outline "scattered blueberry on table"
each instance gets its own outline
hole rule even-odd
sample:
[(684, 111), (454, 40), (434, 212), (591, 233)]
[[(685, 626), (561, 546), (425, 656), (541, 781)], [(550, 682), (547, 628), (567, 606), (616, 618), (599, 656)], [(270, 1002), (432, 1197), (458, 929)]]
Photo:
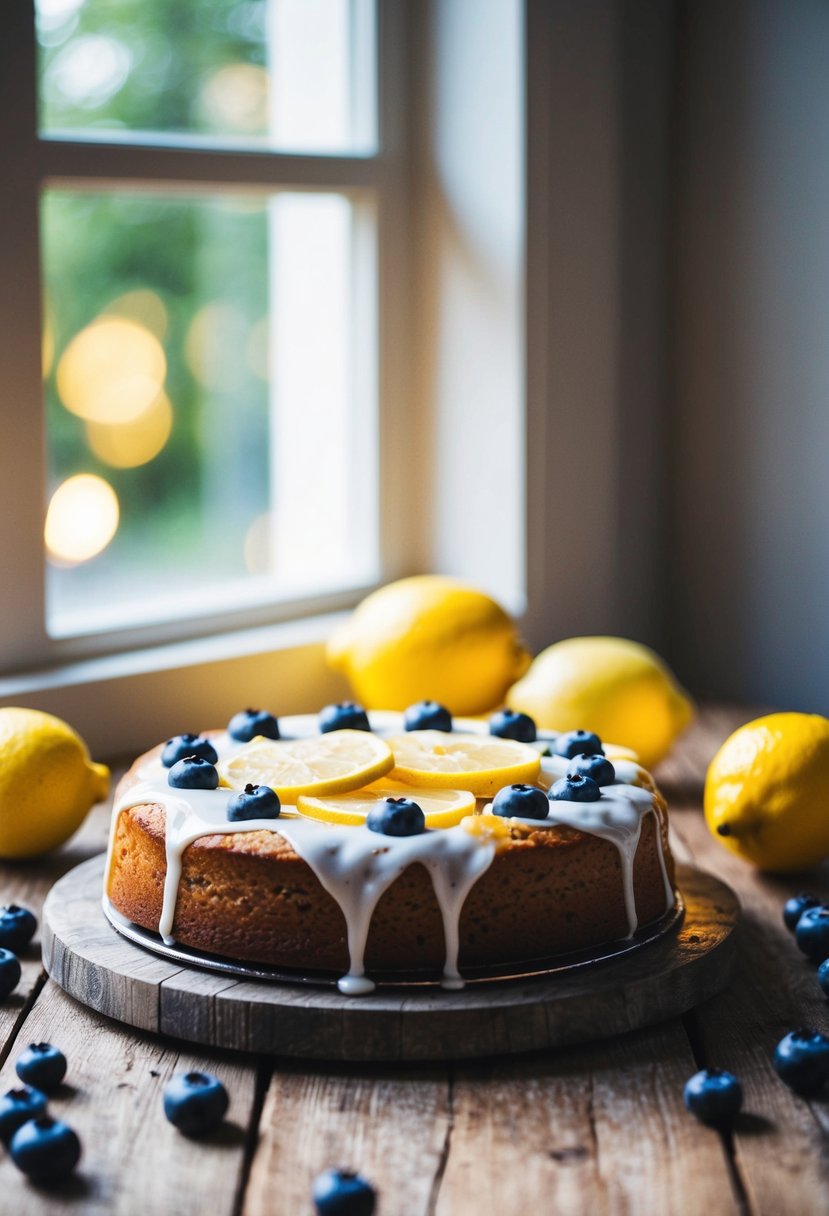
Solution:
[(214, 765), (218, 759), (218, 753), (210, 740), (205, 737), (192, 733), (184, 733), (168, 740), (162, 751), (161, 757), (162, 765), (167, 768), (171, 768), (174, 764), (188, 756), (197, 756)]
[(44, 1113), (23, 1124), (13, 1135), (10, 1146), (11, 1157), (16, 1166), (36, 1183), (51, 1184), (65, 1178), (73, 1171), (81, 1156), (81, 1145), (78, 1136), (68, 1125)]
[(387, 797), (370, 810), (366, 818), (366, 825), (371, 831), (391, 836), (404, 837), (420, 834), (425, 831), (425, 816), (420, 805), (408, 797)]
[(730, 1072), (719, 1069), (706, 1069), (698, 1072), (689, 1079), (684, 1088), (683, 1097), (687, 1109), (702, 1122), (711, 1125), (723, 1125), (734, 1119), (741, 1109), (743, 1097), (742, 1088), (738, 1079)]
[(806, 910), (820, 905), (820, 900), (815, 896), (805, 892), (802, 892), (786, 901), (783, 911), (783, 919), (787, 928), (793, 933), (802, 914)]
[(798, 947), (811, 961), (818, 963), (829, 956), (829, 908), (821, 906), (807, 908), (798, 919), (795, 931), (795, 937)]
[(45, 1112), (47, 1103), (47, 1095), (40, 1090), (28, 1085), (24, 1085), (8, 1090), (0, 1099), (0, 1140), (8, 1146), (14, 1134), (23, 1124)]
[(208, 761), (195, 755), (189, 755), (176, 762), (170, 769), (168, 775), (168, 783), (172, 788), (189, 789), (204, 789), (209, 790), (218, 788), (219, 782), (218, 772), (214, 765)]
[(536, 724), (532, 717), (522, 712), (509, 709), (503, 709), (492, 715), (489, 721), (489, 732), (492, 736), (509, 739), (520, 742), (529, 743), (536, 742), (537, 732)]
[(0, 907), (0, 947), (16, 952), (22, 950), (32, 939), (37, 927), (37, 920), (31, 911), (15, 904), (11, 904)]
[(312, 1189), (312, 1196), (318, 1216), (372, 1216), (375, 1210), (376, 1194), (372, 1184), (355, 1172), (343, 1169), (329, 1169), (318, 1175), (314, 1181)]
[(551, 745), (555, 754), (571, 759), (578, 755), (604, 754), (602, 743), (597, 734), (584, 730), (576, 730), (560, 734)]
[(228, 734), (235, 740), (241, 742), (248, 742), (258, 736), (262, 736), (276, 741), (281, 737), (277, 718), (271, 713), (262, 709), (248, 708), (234, 715), (228, 724)]
[(559, 780), (554, 783), (549, 792), (549, 799), (553, 801), (562, 800), (580, 802), (592, 802), (601, 798), (601, 789), (594, 779), (580, 773), (575, 773)]
[(611, 762), (602, 754), (580, 754), (573, 758), (567, 770), (566, 776), (570, 777), (580, 774), (588, 777), (595, 781), (600, 787), (614, 784), (616, 777), (615, 769)]
[(829, 957), (819, 965), (817, 972), (817, 978), (820, 987), (825, 996), (829, 999)]
[(403, 721), (404, 731), (435, 730), (446, 732), (451, 732), (453, 728), (452, 718), (448, 709), (439, 703), (431, 700), (425, 700), (409, 706), (404, 712)]
[(829, 1078), (829, 1038), (819, 1032), (810, 1029), (800, 1028), (789, 1033), (777, 1044), (773, 1058), (774, 1068), (781, 1080), (801, 1096), (815, 1096), (821, 1091)]
[(247, 783), (243, 790), (229, 799), (227, 806), (226, 814), (229, 821), (237, 821), (278, 818), (281, 811), (281, 802), (276, 792), (270, 786)]
[(550, 810), (550, 801), (544, 790), (534, 786), (520, 783), (507, 786), (498, 791), (492, 802), (492, 813), (499, 816), (525, 818), (542, 820), (547, 818)]
[(67, 1068), (67, 1059), (58, 1048), (46, 1042), (31, 1043), (21, 1054), (15, 1065), (16, 1073), (22, 1082), (48, 1093), (54, 1090), (61, 1084)]
[(22, 972), (18, 958), (10, 949), (0, 948), (0, 1000), (5, 1000), (14, 990), (20, 981)]
[(173, 1125), (187, 1136), (198, 1137), (209, 1133), (220, 1125), (228, 1109), (229, 1099), (226, 1088), (219, 1079), (208, 1073), (192, 1071), (172, 1077), (165, 1087), (163, 1098), (164, 1114)]
[(355, 702), (346, 701), (325, 706), (319, 713), (318, 722), (320, 733), (327, 733), (345, 729), (370, 731), (370, 727), (367, 712)]

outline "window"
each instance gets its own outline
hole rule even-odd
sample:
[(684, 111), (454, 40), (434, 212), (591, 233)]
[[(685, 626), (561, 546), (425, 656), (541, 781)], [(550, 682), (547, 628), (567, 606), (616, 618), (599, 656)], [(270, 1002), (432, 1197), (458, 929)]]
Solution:
[[(38, 114), (15, 107), (5, 140), (19, 168), (16, 195), (3, 201), (5, 226), (25, 234), (15, 265), (27, 286), (17, 325), (42, 323), (43, 418), (36, 418), (31, 340), (7, 345), (26, 404), (13, 423), (21, 460), (39, 445), (46, 454), (43, 483), (22, 486), (28, 560), (17, 564), (21, 535), (4, 535), (5, 561), (22, 585), (12, 599), (29, 604), (25, 625), (8, 605), (6, 667), (114, 649), (137, 637), (156, 640), (278, 619), (308, 605), (337, 605), (379, 580), (387, 570), (381, 524), (378, 394), (385, 363), (383, 346), (395, 311), (379, 298), (382, 270), (394, 240), (401, 157), (395, 143), (399, 88), (397, 6), (365, 0), (201, 0), (184, 6), (149, 0), (36, 0), (36, 64), (29, 5), (14, 6), (18, 40), (30, 46), (11, 74), (24, 98), (37, 86)], [(39, 257), (42, 296), (32, 292)]]
[[(221, 722), (242, 703), (262, 703), (284, 713), (312, 709), (344, 692), (325, 665), (322, 645), (333, 614), (354, 604), (372, 584), (431, 569), (478, 582), (519, 614), (525, 605), (529, 550), (542, 551), (543, 516), (533, 513), (534, 545), (525, 528), (525, 447), (543, 464), (542, 445), (525, 436), (523, 344), (523, 73), (525, 0), (89, 0), (38, 0), (39, 34), (33, 0), (19, 0), (0, 19), (0, 271), (0, 480), (6, 512), (0, 522), (0, 698), (58, 713), (76, 726), (100, 755), (134, 751), (168, 733)], [(44, 527), (51, 496), (67, 483), (71, 509), (96, 494), (89, 561), (65, 556), (56, 513), (48, 527), (55, 560), (44, 559)], [(102, 333), (117, 341), (116, 393), (76, 384)], [(315, 66), (301, 53), (308, 15), (313, 17)], [(38, 38), (44, 98), (37, 128)], [(323, 293), (307, 270), (315, 260), (326, 277)], [(192, 42), (194, 11), (211, 13)], [(129, 17), (131, 34), (106, 40)], [(143, 93), (135, 65), (150, 73)]]

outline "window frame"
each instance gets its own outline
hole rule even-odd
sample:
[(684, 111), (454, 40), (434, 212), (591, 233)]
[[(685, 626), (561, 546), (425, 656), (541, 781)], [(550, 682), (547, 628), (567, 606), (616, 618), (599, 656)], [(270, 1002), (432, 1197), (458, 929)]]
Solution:
[(413, 565), (413, 525), (403, 514), (385, 507), (401, 474), (407, 424), (405, 361), (389, 354), (405, 345), (407, 302), (399, 284), (407, 282), (407, 168), (405, 115), (406, 0), (380, 0), (376, 9), (378, 135), (376, 151), (351, 155), (300, 154), (222, 145), (221, 139), (119, 133), (117, 142), (105, 135), (39, 134), (37, 123), (37, 50), (34, 0), (15, 0), (4, 13), (5, 36), (0, 41), (0, 141), (11, 169), (9, 181), (0, 190), (0, 232), (15, 233), (14, 247), (5, 251), (14, 272), (0, 276), (0, 362), (8, 390), (0, 396), (0, 419), (7, 442), (0, 447), (0, 475), (7, 490), (7, 522), (0, 530), (0, 565), (6, 586), (0, 600), (0, 673), (9, 674), (235, 630), (254, 629), (305, 616), (340, 610), (357, 602), (373, 584), (348, 587), (313, 596), (209, 611), (151, 624), (65, 638), (50, 637), (46, 629), (43, 536), (46, 443), (40, 345), (41, 323), (39, 212), (41, 191), (52, 187), (214, 195), (227, 191), (266, 195), (277, 189), (337, 192), (357, 201), (370, 199), (377, 216), (376, 322), (379, 443), (379, 583), (398, 576)]
[[(526, 58), (538, 12), (548, 16), (548, 0), (379, 0), (381, 151), (377, 159), (386, 201), (380, 216), (378, 276), (381, 578), (385, 581), (430, 570), (450, 574), (482, 586), (523, 621), (526, 640), (536, 649), (550, 639), (555, 600), (545, 600), (556, 571), (534, 569), (531, 558), (545, 554), (545, 511), (537, 509), (548, 456), (561, 458), (561, 435), (552, 453), (543, 453), (546, 384), (532, 367), (542, 361), (529, 345), (530, 329), (542, 335), (547, 306), (526, 251), (533, 240), (526, 189), (536, 153)], [(204, 622), (162, 642), (139, 629), (101, 642), (65, 640), (45, 656), (42, 630), (26, 591), (43, 579), (41, 486), (29, 484), (43, 457), (39, 279), (36, 200), (41, 173), (36, 142), (33, 0), (13, 0), (0, 41), (0, 131), (14, 169), (14, 201), (0, 188), (0, 235), (16, 227), (16, 256), (37, 273), (13, 287), (0, 275), (0, 362), (14, 355), (0, 412), (16, 456), (0, 448), (0, 471), (10, 504), (19, 501), (14, 527), (0, 525), (0, 554), (9, 594), (0, 596), (0, 702), (44, 710), (71, 721), (98, 755), (131, 756), (168, 734), (218, 726), (241, 704), (264, 704), (281, 713), (305, 712), (348, 694), (347, 685), (325, 663), (325, 640), (363, 589), (246, 618)], [(227, 175), (232, 159), (221, 157), (215, 173)], [(9, 574), (22, 566), (27, 578), (15, 582)], [(30, 545), (22, 544), (19, 521), (25, 523)], [(135, 144), (118, 155), (144, 155)]]

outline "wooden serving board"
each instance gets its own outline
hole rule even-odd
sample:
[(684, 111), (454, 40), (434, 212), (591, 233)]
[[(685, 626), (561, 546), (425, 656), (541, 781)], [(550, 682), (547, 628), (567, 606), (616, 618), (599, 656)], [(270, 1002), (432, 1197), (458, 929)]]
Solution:
[(124, 939), (106, 920), (101, 905), (104, 856), (80, 864), (57, 882), (45, 901), (42, 923), (43, 955), (47, 973), (71, 996), (99, 1012), (137, 1028), (208, 1045), (282, 1056), (340, 1061), (455, 1059), (509, 1054), (573, 1044), (616, 1035), (679, 1015), (720, 991), (729, 982), (734, 956), (734, 931), (739, 919), (739, 901), (729, 887), (714, 877), (691, 867), (679, 867), (678, 882), (687, 907), (681, 928), (634, 953), (598, 965), (530, 979), (471, 985), (456, 993), (432, 987), (380, 988), (367, 998), (344, 997), (335, 988), (238, 979), (161, 958)]

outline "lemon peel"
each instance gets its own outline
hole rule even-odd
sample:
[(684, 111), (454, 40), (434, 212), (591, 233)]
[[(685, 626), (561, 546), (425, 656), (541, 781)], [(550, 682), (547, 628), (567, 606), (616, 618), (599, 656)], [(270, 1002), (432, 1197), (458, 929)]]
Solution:
[(82, 823), (92, 805), (106, 797), (109, 790), (110, 772), (106, 766), (92, 762), (85, 743), (72, 727), (57, 717), (40, 711), (15, 707), (0, 708), (0, 857), (12, 859), (35, 857), (50, 851), (68, 840)]
[(492, 795), (505, 785), (536, 781), (540, 773), (541, 757), (533, 746), (514, 741), (478, 735), (451, 735), (438, 731), (416, 731), (388, 737), (387, 741), (394, 754), (395, 766), (390, 774), (391, 780), (425, 788), (464, 788), (479, 797)]
[(585, 729), (633, 750), (644, 767), (650, 769), (663, 758), (693, 715), (693, 703), (675, 680), (669, 669), (652, 650), (628, 639), (598, 636), (570, 638), (552, 645), (539, 654), (524, 677), (510, 688), (505, 699), (508, 707), (531, 715), (540, 729), (562, 731)]
[(293, 740), (273, 740), (258, 736), (218, 766), (221, 784), (233, 789), (243, 789), (247, 783), (268, 785), (276, 791), (282, 801), (292, 803), (301, 795), (314, 796), (332, 795), (358, 789), (378, 779), (394, 766), (394, 757), (388, 745), (376, 735), (364, 731), (340, 730), (309, 739)]
[(709, 829), (725, 848), (762, 869), (783, 872), (807, 868), (829, 856), (829, 819), (824, 812), (829, 782), (829, 721), (823, 716), (790, 712), (763, 716), (742, 726), (725, 741), (708, 768), (704, 793), (704, 812)]
[(298, 796), (297, 809), (304, 816), (329, 822), (355, 826), (364, 824), (369, 812), (388, 797), (400, 796), (401, 789), (405, 789), (405, 795), (419, 805), (424, 814), (426, 829), (444, 828), (456, 825), (465, 817), (475, 813), (476, 798), (471, 792), (457, 789), (431, 790), (400, 786), (395, 783), (374, 782), (371, 787), (351, 793), (322, 797)]
[(466, 583), (440, 575), (424, 575), (403, 579), (384, 586), (361, 602), (346, 623), (332, 635), (327, 647), (327, 662), (348, 679), (358, 700), (369, 709), (402, 710), (422, 699), (434, 699), (447, 707), (454, 716), (485, 713), (500, 704), (509, 686), (526, 671), (531, 658), (520, 642), (514, 622), (495, 600)]

